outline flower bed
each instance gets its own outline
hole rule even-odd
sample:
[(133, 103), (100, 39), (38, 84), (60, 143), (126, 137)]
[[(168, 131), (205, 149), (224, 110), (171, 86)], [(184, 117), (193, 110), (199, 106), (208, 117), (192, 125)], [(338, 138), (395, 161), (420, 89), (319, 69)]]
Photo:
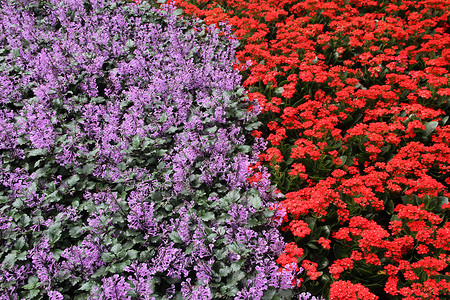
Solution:
[(228, 22), (241, 43), (236, 54), (238, 61), (235, 67), (240, 70), (250, 99), (259, 101), (262, 114), (258, 118), (266, 125), (253, 132), (255, 138), (263, 138), (270, 143), (255, 166), (268, 166), (272, 180), (286, 197), (281, 203), (287, 213), (280, 228), (288, 243), (283, 254), (276, 260), (282, 265), (297, 263), (307, 271), (300, 273), (298, 292), (306, 291), (334, 299), (442, 299), (450, 295), (450, 230), (449, 223), (450, 125), (448, 121), (450, 109), (450, 3), (446, 0), (401, 1), (311, 0), (301, 1), (283, 0), (197, 1), (173, 0), (187, 14), (201, 17), (207, 24)]
[(159, 10), (146, 3), (137, 6), (124, 1), (47, 1), (9, 0), (0, 2), (0, 220), (0, 299), (225, 299), (290, 298), (296, 274), (301, 271), (294, 262), (280, 269), (275, 260), (283, 252), (285, 244), (277, 228), (280, 222), (269, 209), (277, 200), (266, 169), (259, 168), (260, 180), (252, 184), (246, 180), (249, 175), (248, 167), (266, 147), (263, 141), (251, 145), (251, 132), (260, 125), (255, 119), (259, 111), (250, 108), (238, 72), (234, 69), (236, 41), (227, 31), (220, 32), (198, 20), (191, 21), (181, 18), (181, 11), (168, 4)]

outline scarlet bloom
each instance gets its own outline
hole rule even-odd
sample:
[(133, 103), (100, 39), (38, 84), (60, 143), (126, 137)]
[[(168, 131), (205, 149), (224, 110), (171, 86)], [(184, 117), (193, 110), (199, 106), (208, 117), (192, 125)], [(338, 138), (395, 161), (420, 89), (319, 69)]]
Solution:
[(344, 281), (340, 280), (335, 282), (331, 285), (330, 292), (330, 300), (358, 300), (362, 299), (367, 300), (375, 300), (379, 299), (375, 294), (370, 293), (369, 289), (360, 284), (353, 284), (349, 281)]
[(276, 148), (272, 147), (271, 147), (266, 150), (266, 153), (268, 154), (263, 155), (266, 161), (270, 162), (272, 164), (273, 162), (280, 163), (283, 161), (283, 157), (280, 150)]
[(288, 174), (295, 177), (295, 176), (299, 176), (300, 178), (307, 179), (308, 177), (308, 175), (306, 173), (306, 168), (303, 164), (299, 163), (296, 163), (292, 164), (292, 169), (290, 170)]
[(353, 260), (350, 258), (342, 258), (344, 259), (339, 259), (334, 261), (334, 263), (330, 266), (329, 270), (334, 279), (339, 279), (341, 273), (342, 273), (347, 270), (352, 269), (353, 269)]
[(302, 238), (311, 233), (311, 229), (309, 228), (307, 223), (301, 220), (294, 220), (290, 222), (290, 229), (294, 236), (298, 236), (298, 237)]
[(321, 274), (321, 272), (318, 272), (317, 269), (318, 264), (310, 261), (308, 260), (303, 260), (302, 265), (302, 266), (306, 271), (307, 275), (309, 276), (311, 280), (316, 280)]
[(298, 258), (302, 256), (304, 254), (304, 250), (296, 245), (293, 241), (290, 243), (286, 244), (284, 253), (278, 257), (277, 261), (276, 262), (284, 267), (284, 266), (288, 265), (292, 263), (296, 263), (298, 262)]
[(256, 138), (261, 138), (262, 134), (262, 132), (258, 130), (253, 130), (252, 132), (252, 136)]
[(332, 248), (330, 246), (330, 242), (332, 242), (328, 239), (323, 238), (325, 237), (320, 237), (318, 241), (318, 242), (324, 249), (328, 249)]

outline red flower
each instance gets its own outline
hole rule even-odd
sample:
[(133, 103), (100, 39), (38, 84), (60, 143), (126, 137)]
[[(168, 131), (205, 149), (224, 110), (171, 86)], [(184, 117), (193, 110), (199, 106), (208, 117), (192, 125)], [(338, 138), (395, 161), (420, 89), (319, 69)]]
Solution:
[(290, 229), (293, 235), (298, 237), (302, 238), (311, 233), (311, 229), (309, 228), (307, 223), (301, 220), (294, 220), (290, 222)]
[(331, 241), (327, 239), (323, 238), (325, 237), (320, 237), (318, 241), (318, 242), (324, 249), (328, 249), (332, 248), (330, 247), (330, 243)]
[(349, 281), (345, 281), (339, 280), (331, 284), (330, 293), (330, 300), (357, 300), (361, 299), (368, 300), (375, 300), (379, 298), (370, 292), (369, 289), (360, 284), (353, 284)]

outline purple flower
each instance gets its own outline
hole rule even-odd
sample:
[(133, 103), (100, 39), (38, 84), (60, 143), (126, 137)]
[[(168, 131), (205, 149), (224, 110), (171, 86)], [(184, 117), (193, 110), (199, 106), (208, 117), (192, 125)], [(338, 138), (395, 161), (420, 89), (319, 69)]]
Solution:
[(157, 253), (158, 253), (156, 257), (152, 259), (151, 264), (152, 275), (158, 272), (164, 272), (168, 270), (173, 262), (179, 260), (182, 255), (182, 250), (177, 248), (173, 248), (174, 244), (173, 241), (166, 246), (160, 246), (158, 249)]
[(103, 284), (102, 288), (104, 295), (104, 299), (109, 300), (131, 300), (131, 296), (127, 296), (127, 294), (130, 289), (130, 285), (126, 281), (125, 283), (125, 278), (122, 277), (117, 274), (116, 274), (111, 277), (102, 280)]
[(196, 264), (194, 265), (194, 269), (196, 272), (196, 277), (204, 284), (208, 284), (212, 278), (212, 273), (211, 266), (214, 262), (213, 258), (210, 259), (210, 260), (206, 262), (201, 260), (198, 260)]
[(52, 280), (53, 276), (57, 273), (57, 265), (52, 253), (50, 251), (49, 238), (42, 238), (37, 246), (32, 249), (28, 251), (29, 255), (32, 260), (32, 265), (35, 272), (40, 281), (47, 287), (50, 287)]
[(102, 246), (95, 242), (89, 234), (80, 246), (73, 246), (66, 249), (61, 253), (61, 257), (67, 260), (61, 264), (61, 268), (67, 271), (73, 275), (75, 270), (79, 270), (85, 280), (96, 271), (100, 266), (105, 265), (101, 257), (103, 250)]
[(47, 294), (49, 298), (49, 300), (62, 300), (64, 298), (62, 294), (60, 292), (56, 291), (48, 291)]
[(139, 299), (150, 300), (156, 299), (154, 297), (150, 297), (152, 294), (151, 282), (153, 278), (150, 270), (147, 263), (140, 263), (142, 264), (135, 263), (130, 264), (132, 265), (125, 267), (125, 271), (132, 273), (133, 275), (127, 278), (133, 283), (134, 289), (139, 298)]
[(128, 199), (128, 204), (130, 208), (129, 214), (127, 217), (129, 229), (130, 228), (137, 230), (143, 230), (145, 233), (145, 238), (153, 237), (157, 234), (158, 230), (158, 225), (153, 216), (154, 212), (154, 203), (147, 202), (148, 192), (144, 187), (130, 193), (130, 197)]
[(301, 293), (298, 297), (298, 300), (325, 300), (325, 298), (317, 296), (312, 296), (311, 293), (307, 292), (305, 292)]
[(189, 278), (184, 282), (182, 282), (182, 286), (181, 291), (183, 298), (189, 300), (207, 300), (212, 299), (211, 291), (210, 290), (208, 286), (203, 286), (191, 285), (191, 279)]

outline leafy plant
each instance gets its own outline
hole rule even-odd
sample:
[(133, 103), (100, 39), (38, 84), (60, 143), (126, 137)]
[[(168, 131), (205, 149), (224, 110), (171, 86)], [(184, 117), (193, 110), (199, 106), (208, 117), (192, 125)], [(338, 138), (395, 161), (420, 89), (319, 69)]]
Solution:
[(0, 204), (0, 289), (1, 299), (165, 299), (290, 298), (293, 279), (300, 270), (294, 263), (279, 271), (275, 260), (285, 246), (270, 208), (276, 197), (266, 169), (260, 168), (261, 180), (252, 184), (246, 180), (249, 175), (248, 167), (266, 146), (249, 144), (250, 131), (258, 127), (255, 117), (259, 112), (252, 109), (240, 82), (241, 78), (232, 67), (238, 42), (227, 32), (221, 32), (199, 20), (181, 18), (181, 11), (169, 4), (157, 9), (147, 2), (137, 5), (123, 1), (10, 1), (1, 1), (0, 66)]

